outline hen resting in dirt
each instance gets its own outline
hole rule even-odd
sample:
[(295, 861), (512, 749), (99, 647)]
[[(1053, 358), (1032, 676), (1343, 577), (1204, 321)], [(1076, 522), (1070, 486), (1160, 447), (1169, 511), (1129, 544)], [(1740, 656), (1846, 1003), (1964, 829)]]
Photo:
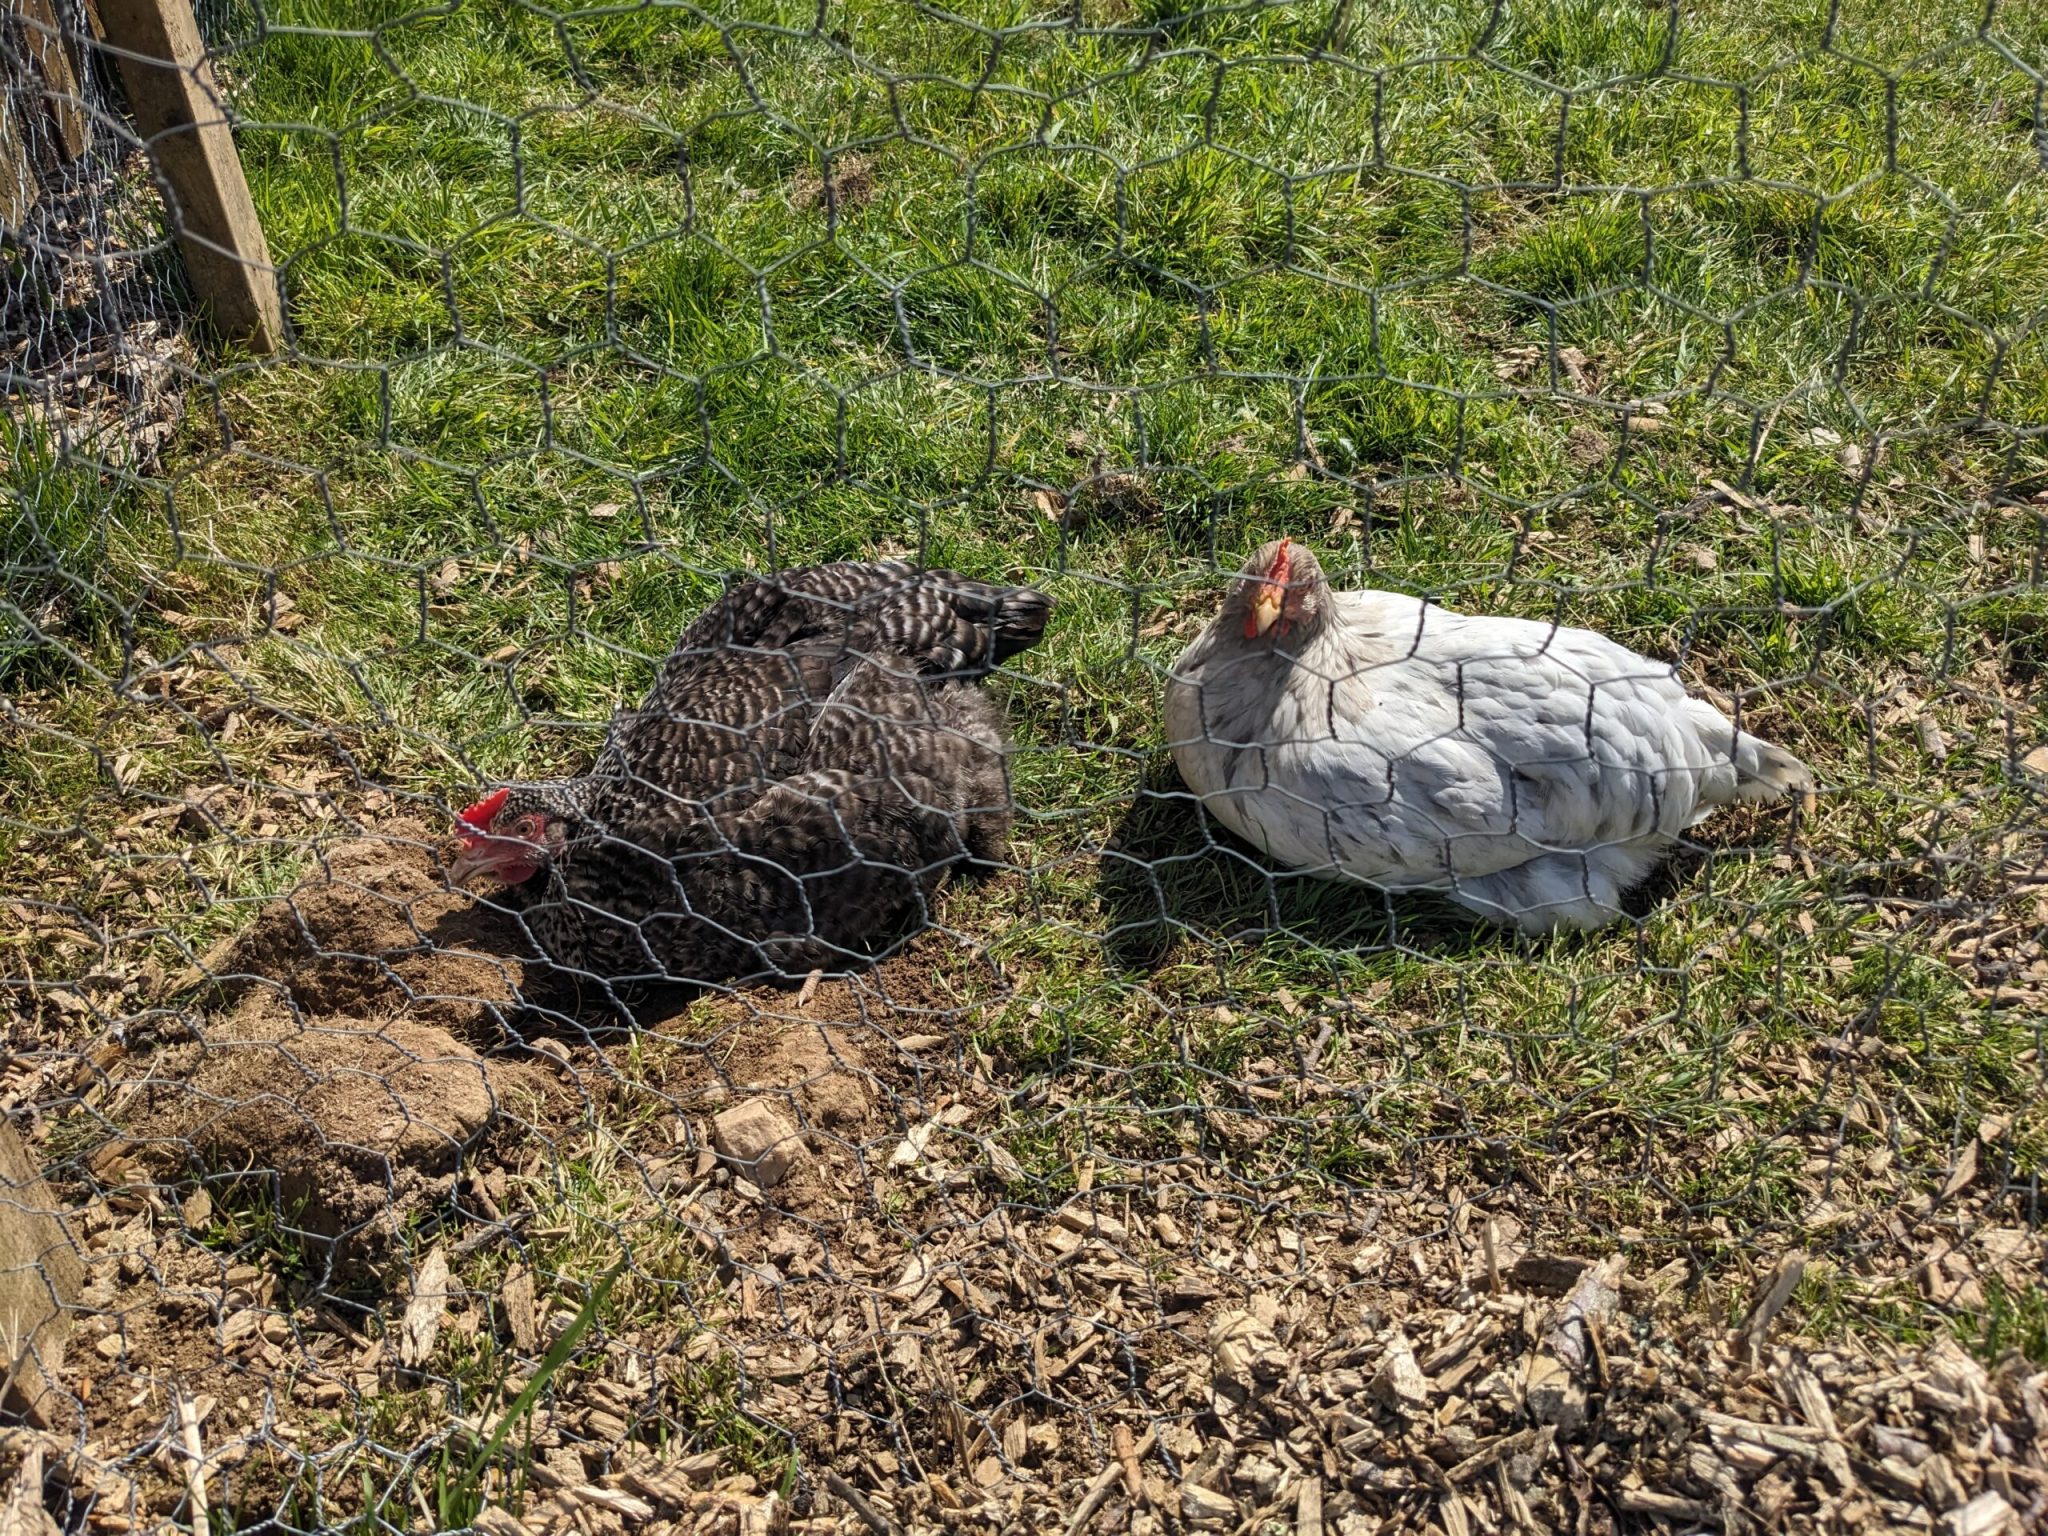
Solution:
[(975, 681), (1040, 639), (1051, 605), (1043, 594), (886, 561), (827, 565), (737, 583), (687, 628), (643, 705), (616, 716), (594, 767), (578, 779), (500, 787), (461, 814), (463, 851), (450, 867), (451, 882), (485, 871), (504, 882), (532, 937), (558, 967), (607, 981), (684, 983), (848, 968), (925, 919), (926, 900), (953, 865), (998, 859), (1012, 811), (1000, 714)]
[(1219, 617), (1179, 658), (1167, 687), (1167, 725), (1177, 767), (1212, 816), (1277, 860), (1314, 874), (1356, 878), (1388, 890), (1436, 890), (1491, 920), (1532, 932), (1601, 926), (1621, 915), (1621, 896), (1659, 865), (1687, 829), (1727, 805), (1811, 790), (1811, 774), (1795, 756), (1738, 728), (1710, 704), (1689, 696), (1672, 666), (1640, 656), (1597, 633), (1519, 619), (1461, 615), (1407, 596), (1375, 591), (1334, 592), (1311, 552), (1282, 539), (1259, 550), (1233, 582)]

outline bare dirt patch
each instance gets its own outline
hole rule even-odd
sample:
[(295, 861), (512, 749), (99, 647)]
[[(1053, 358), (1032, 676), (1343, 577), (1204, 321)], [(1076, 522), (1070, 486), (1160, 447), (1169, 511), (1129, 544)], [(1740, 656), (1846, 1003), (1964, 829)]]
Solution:
[(858, 209), (866, 204), (879, 188), (874, 168), (868, 157), (857, 153), (838, 155), (831, 160), (829, 177), (821, 177), (815, 170), (807, 168), (793, 177), (790, 186), (790, 198), (797, 207), (807, 209), (821, 208), (830, 214), (842, 209)]
[(275, 1176), (282, 1209), (308, 1232), (377, 1250), (422, 1198), (443, 1195), (460, 1157), (498, 1122), (508, 1093), (533, 1087), (529, 1068), (478, 1054), (503, 1036), (521, 993), (517, 927), (442, 884), (425, 833), (402, 825), (389, 836), (338, 844), (326, 852), (319, 872), (261, 911), (248, 928), (211, 951), (200, 968), (227, 1006), (202, 1018), (194, 1040), (169, 1048), (152, 1061), (132, 1139), (215, 1175), (253, 1169)]
[[(737, 1198), (765, 1217), (834, 1233), (873, 1215), (878, 1194), (876, 1175), (918, 1124), (957, 1106), (966, 1093), (991, 1101), (986, 1081), (958, 1079), (956, 1061), (977, 1011), (949, 994), (930, 961), (911, 953), (856, 977), (701, 997), (663, 1016), (645, 1009), (636, 1039), (597, 1037), (577, 1042), (535, 1037), (537, 1053), (557, 1061), (561, 1106), (634, 1118), (649, 1126), (649, 1158), (681, 1148), (694, 1180), (703, 1186), (683, 1206), (706, 1201), (712, 1211)], [(789, 1173), (766, 1190), (720, 1166), (712, 1124), (723, 1112), (756, 1100), (796, 1132), (803, 1149)], [(735, 1232), (735, 1241), (752, 1242), (763, 1233)]]

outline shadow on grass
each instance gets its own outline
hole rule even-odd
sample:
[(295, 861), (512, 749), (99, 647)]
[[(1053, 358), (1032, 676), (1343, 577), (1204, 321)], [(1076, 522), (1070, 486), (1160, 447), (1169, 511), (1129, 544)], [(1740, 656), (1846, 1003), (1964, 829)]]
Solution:
[(1106, 920), (1103, 949), (1113, 964), (1134, 972), (1157, 968), (1185, 941), (1212, 948), (1288, 935), (1318, 949), (1363, 955), (1395, 951), (1421, 951), (1451, 959), (1500, 943), (1500, 934), (1453, 904), (1428, 894), (1386, 892), (1360, 882), (1325, 879), (1277, 868), (1267, 857), (1208, 817), (1169, 763), (1150, 768), (1136, 798), (1101, 853), (1098, 893)]
[[(1520, 934), (1471, 915), (1447, 898), (1425, 892), (1388, 892), (1362, 882), (1326, 879), (1284, 869), (1206, 814), (1170, 764), (1154, 766), (1102, 853), (1098, 890), (1105, 918), (1104, 949), (1111, 963), (1127, 971), (1155, 970), (1186, 942), (1210, 948), (1286, 936), (1327, 952), (1359, 956), (1398, 952), (1449, 962), (1546, 945), (1549, 936)], [(1683, 898), (1720, 852), (1718, 844), (1687, 839), (1645, 881), (1623, 897), (1624, 923), (1650, 924), (1662, 907)]]

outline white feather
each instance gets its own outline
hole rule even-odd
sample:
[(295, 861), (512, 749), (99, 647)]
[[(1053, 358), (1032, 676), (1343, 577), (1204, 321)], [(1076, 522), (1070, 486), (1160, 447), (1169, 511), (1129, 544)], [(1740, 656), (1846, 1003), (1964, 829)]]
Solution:
[(1388, 890), (1434, 889), (1491, 919), (1533, 931), (1600, 925), (1620, 915), (1620, 895), (1648, 875), (1686, 829), (1722, 805), (1811, 785), (1798, 759), (1746, 733), (1684, 688), (1672, 666), (1640, 656), (1594, 632), (1517, 619), (1463, 615), (1404, 596), (1368, 591), (1333, 595), (1295, 655), (1285, 640), (1245, 639), (1226, 613), (1181, 656), (1168, 685), (1166, 724), (1180, 774), (1219, 822), (1281, 862), (1314, 874), (1361, 879)]

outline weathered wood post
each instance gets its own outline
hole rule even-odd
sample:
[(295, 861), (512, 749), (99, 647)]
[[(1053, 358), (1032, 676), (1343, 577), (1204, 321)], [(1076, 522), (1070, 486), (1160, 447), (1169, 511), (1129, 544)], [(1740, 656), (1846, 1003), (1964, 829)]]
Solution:
[(59, 1383), (66, 1337), (84, 1285), (84, 1263), (60, 1215), (62, 1208), (9, 1122), (0, 1118), (0, 1339), (4, 1339), (5, 1377), (0, 1389), (0, 1406), (46, 1426), (62, 1424), (71, 1398)]
[(64, 159), (70, 160), (82, 155), (89, 143), (90, 129), (74, 67), (50, 0), (7, 0), (8, 11), (20, 18), (26, 51), (44, 83), (45, 97)]
[(97, 0), (105, 46), (116, 55), (134, 119), (164, 189), (171, 226), (179, 239), (192, 285), (218, 333), (259, 353), (273, 352), (283, 341), (284, 323), (276, 275), (229, 128), (226, 107), (211, 69), (189, 0)]
[[(43, 100), (54, 129), (53, 146), (61, 160), (76, 160), (90, 142), (90, 124), (82, 102), (76, 70), (49, 0), (6, 0), (3, 14), (15, 18), (29, 62), (41, 84)], [(19, 226), (41, 197), (27, 125), (16, 124), (14, 111), (7, 99), (0, 98), (0, 225)]]

